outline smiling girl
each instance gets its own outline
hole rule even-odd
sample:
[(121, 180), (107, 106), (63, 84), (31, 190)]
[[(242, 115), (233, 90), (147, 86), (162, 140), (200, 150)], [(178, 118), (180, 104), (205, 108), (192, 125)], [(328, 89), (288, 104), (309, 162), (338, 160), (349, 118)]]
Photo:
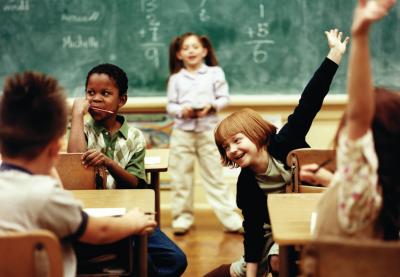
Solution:
[(233, 194), (222, 179), (222, 167), (220, 163), (218, 151), (213, 140), (213, 130), (218, 122), (217, 112), (227, 105), (229, 101), (228, 85), (225, 79), (223, 70), (219, 67), (211, 43), (207, 37), (192, 33), (186, 33), (181, 36), (174, 38), (170, 45), (170, 74), (168, 84), (168, 100), (167, 111), (174, 119), (175, 124), (170, 139), (170, 158), (169, 169), (173, 193), (172, 200), (172, 208), (173, 218), (172, 227), (175, 235), (182, 235), (188, 232), (194, 222), (193, 196), (194, 178), (194, 159), (198, 159), (204, 186), (208, 201), (213, 208), (216, 215), (224, 227), (225, 231), (232, 232), (237, 232), (241, 230), (242, 220), (235, 210)]
[(230, 265), (224, 265), (205, 276), (264, 276), (269, 271), (277, 273), (279, 264), (277, 246), (272, 239), (272, 234), (267, 207), (267, 194), (272, 193), (278, 193), (285, 192), (286, 185), (290, 180), (290, 170), (285, 164), (287, 154), (293, 149), (309, 147), (306, 141), (306, 136), (316, 115), (321, 107), (345, 50), (349, 38), (342, 39), (342, 33), (335, 29), (325, 32), (330, 50), (326, 58), (314, 74), (303, 91), (298, 105), (289, 117), (287, 122), (278, 133), (275, 126), (265, 120), (256, 112), (250, 109), (245, 109), (234, 113), (225, 118), (219, 125), (215, 131), (215, 140), (222, 158), (223, 165), (233, 167), (240, 167), (241, 171), (237, 183), (237, 204), (244, 217), (244, 257)]

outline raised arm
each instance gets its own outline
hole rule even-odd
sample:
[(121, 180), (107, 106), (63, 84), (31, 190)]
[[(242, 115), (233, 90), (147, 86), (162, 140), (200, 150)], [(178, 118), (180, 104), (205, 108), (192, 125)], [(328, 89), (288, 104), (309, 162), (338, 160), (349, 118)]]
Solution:
[(79, 152), (85, 152), (87, 149), (87, 145), (84, 132), (84, 115), (88, 112), (89, 104), (87, 100), (83, 98), (76, 98), (73, 104), (71, 115), (71, 128), (69, 136), (67, 151), (70, 153)]
[(348, 91), (349, 97), (347, 119), (347, 132), (350, 139), (354, 140), (364, 135), (370, 127), (374, 113), (374, 90), (371, 70), (369, 48), (369, 29), (372, 24), (385, 16), (391, 7), (397, 1), (393, 0), (380, 0), (374, 1), (360, 0), (357, 5), (354, 14), (352, 28), (352, 45), (350, 53), (348, 72)]
[(324, 99), (329, 90), (332, 81), (342, 57), (345, 52), (348, 41), (347, 38), (342, 41), (342, 34), (336, 29), (325, 32), (330, 49), (326, 58), (315, 72), (301, 94), (301, 97), (297, 106), (288, 118), (288, 122), (284, 125), (276, 137), (276, 141), (282, 142), (277, 153), (270, 153), (275, 157), (284, 162), (285, 162), (287, 154), (292, 150), (298, 148), (309, 147), (305, 140), (307, 134), (316, 115), (321, 108)]

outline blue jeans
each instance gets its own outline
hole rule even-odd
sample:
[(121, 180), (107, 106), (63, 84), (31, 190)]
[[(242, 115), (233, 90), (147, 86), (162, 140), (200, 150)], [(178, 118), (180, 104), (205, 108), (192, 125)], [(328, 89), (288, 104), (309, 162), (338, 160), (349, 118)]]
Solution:
[(187, 261), (186, 256), (180, 248), (158, 228), (156, 228), (153, 233), (148, 236), (148, 277), (177, 277), (182, 275), (185, 270), (187, 266)]

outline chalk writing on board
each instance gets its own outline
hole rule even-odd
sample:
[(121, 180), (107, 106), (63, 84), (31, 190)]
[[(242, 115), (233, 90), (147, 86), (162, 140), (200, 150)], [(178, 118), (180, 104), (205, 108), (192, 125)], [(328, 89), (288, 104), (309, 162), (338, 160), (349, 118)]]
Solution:
[(99, 48), (99, 42), (95, 37), (91, 36), (84, 38), (80, 35), (75, 36), (77, 37), (71, 37), (73, 36), (69, 35), (62, 38), (62, 47), (64, 48), (79, 49), (87, 49), (92, 48), (90, 49), (95, 49)]
[(93, 11), (90, 15), (82, 15), (66, 14), (62, 14), (61, 17), (61, 21), (70, 22), (77, 22), (81, 23), (86, 22), (93, 22), (97, 21), (100, 15), (101, 14), (97, 11)]
[(264, 5), (260, 3), (259, 8), (259, 21), (256, 28), (252, 27), (253, 26), (248, 26), (248, 34), (249, 40), (245, 42), (246, 44), (253, 45), (253, 53), (252, 51), (253, 60), (256, 64), (265, 63), (268, 58), (268, 52), (265, 48), (266, 45), (276, 43), (272, 40), (267, 38), (269, 35), (269, 23), (264, 21), (265, 11)]
[(139, 31), (140, 36), (145, 40), (141, 45), (144, 49), (144, 56), (147, 60), (151, 61), (155, 68), (160, 68), (160, 61), (159, 48), (164, 47), (164, 43), (160, 43), (159, 32), (159, 28), (161, 25), (156, 13), (159, 8), (158, 1), (156, 0), (141, 0), (141, 10), (145, 17), (146, 26)]
[(3, 6), (3, 11), (7, 12), (11, 12), (15, 11), (20, 12), (28, 12), (30, 9), (29, 0), (12, 1), (12, 0), (11, 1)]
[(210, 19), (210, 15), (209, 17), (208, 12), (206, 8), (205, 7), (206, 1), (208, 0), (202, 0), (200, 6), (201, 9), (200, 10), (199, 17), (200, 21), (205, 22), (209, 21)]

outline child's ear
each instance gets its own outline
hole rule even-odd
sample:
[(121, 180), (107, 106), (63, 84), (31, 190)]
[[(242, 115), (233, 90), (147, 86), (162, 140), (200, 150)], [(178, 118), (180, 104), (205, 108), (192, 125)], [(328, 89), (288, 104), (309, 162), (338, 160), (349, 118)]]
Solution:
[(126, 104), (127, 100), (127, 95), (120, 95), (119, 97), (119, 101), (118, 108), (120, 108)]
[(176, 56), (178, 60), (182, 60), (183, 59), (181, 53), (180, 55), (180, 51), (179, 50), (176, 54)]

